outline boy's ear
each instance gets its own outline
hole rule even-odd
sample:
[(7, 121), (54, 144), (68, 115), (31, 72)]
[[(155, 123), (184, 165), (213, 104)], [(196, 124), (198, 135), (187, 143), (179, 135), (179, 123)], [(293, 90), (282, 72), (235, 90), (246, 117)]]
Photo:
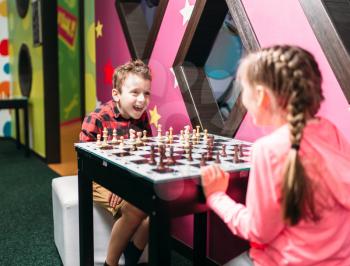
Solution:
[(117, 89), (113, 88), (115, 89), (112, 89), (112, 95), (113, 99), (117, 102), (119, 102), (120, 98), (120, 93)]

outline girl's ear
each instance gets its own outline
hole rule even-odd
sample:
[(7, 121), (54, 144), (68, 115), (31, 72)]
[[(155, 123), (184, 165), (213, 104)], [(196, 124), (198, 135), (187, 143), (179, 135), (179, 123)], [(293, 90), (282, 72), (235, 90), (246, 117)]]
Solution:
[(271, 107), (271, 100), (270, 98), (271, 96), (269, 92), (266, 87), (265, 87), (261, 85), (257, 85), (256, 87), (257, 99), (257, 105), (260, 107), (265, 109)]

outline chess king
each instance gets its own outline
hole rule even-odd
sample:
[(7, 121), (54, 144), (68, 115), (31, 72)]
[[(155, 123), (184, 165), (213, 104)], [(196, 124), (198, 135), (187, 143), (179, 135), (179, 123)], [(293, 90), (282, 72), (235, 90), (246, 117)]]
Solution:
[[(148, 135), (152, 134), (146, 110), (150, 101), (152, 75), (149, 67), (140, 60), (134, 60), (127, 63), (116, 68), (113, 75), (113, 82), (112, 97), (113, 99), (103, 104), (85, 118), (82, 127), (80, 135), (80, 141), (84, 142), (97, 140), (97, 135), (102, 135), (104, 127), (108, 129), (108, 138), (112, 138), (112, 131), (116, 129), (118, 137), (128, 138), (128, 133), (133, 135), (137, 132), (146, 130)], [(110, 191), (96, 183), (93, 183), (93, 201), (107, 209), (115, 219), (111, 234), (105, 265), (113, 266), (118, 264), (119, 259), (122, 253), (124, 253), (125, 261), (125, 265), (136, 265), (148, 240), (148, 219), (146, 214)]]

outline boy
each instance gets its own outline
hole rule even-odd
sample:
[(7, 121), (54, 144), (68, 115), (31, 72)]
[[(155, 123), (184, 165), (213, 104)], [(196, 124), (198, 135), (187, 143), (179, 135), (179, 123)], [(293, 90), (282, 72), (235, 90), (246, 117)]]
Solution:
[[(103, 128), (108, 128), (110, 137), (114, 128), (117, 130), (117, 135), (127, 137), (128, 133), (135, 134), (135, 131), (141, 131), (146, 130), (150, 136), (151, 130), (146, 111), (150, 100), (151, 82), (152, 77), (149, 67), (140, 60), (134, 60), (118, 67), (113, 74), (113, 79), (112, 100), (102, 105), (84, 119), (80, 136), (80, 141), (96, 141), (98, 133), (102, 135)], [(146, 214), (132, 205), (98, 184), (93, 183), (93, 200), (108, 210), (116, 219), (112, 229), (105, 265), (113, 266), (117, 265), (122, 252), (124, 251), (125, 265), (135, 265), (140, 257), (148, 239), (148, 220)]]

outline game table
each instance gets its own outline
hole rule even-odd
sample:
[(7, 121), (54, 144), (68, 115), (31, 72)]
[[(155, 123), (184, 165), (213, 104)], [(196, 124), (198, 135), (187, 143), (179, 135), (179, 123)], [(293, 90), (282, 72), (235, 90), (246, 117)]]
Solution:
[[(205, 164), (220, 163), (221, 167), (233, 175), (249, 170), (250, 143), (220, 136), (212, 135), (213, 139), (209, 153), (207, 143), (203, 139), (203, 133), (199, 141), (191, 143), (191, 159), (188, 158), (188, 143), (183, 142), (178, 135), (174, 135), (173, 139), (170, 143), (162, 137), (149, 137), (138, 147), (129, 140), (124, 140), (121, 147), (120, 141), (103, 145), (97, 142), (76, 143), (75, 148), (77, 152), (78, 162), (79, 204), (80, 266), (94, 265), (93, 242), (93, 218), (92, 181), (95, 181), (147, 213), (150, 219), (149, 250), (149, 265), (171, 265), (171, 258), (170, 253), (171, 249), (170, 222), (171, 218), (190, 214), (194, 214), (193, 246), (193, 265), (205, 265), (206, 253), (207, 209), (200, 183), (200, 169), (205, 154), (214, 153), (206, 160)], [(156, 165), (150, 164), (150, 150), (154, 150), (151, 157), (155, 157)], [(171, 166), (166, 163), (173, 156), (177, 162)], [(165, 146), (166, 150), (162, 159), (161, 146)], [(159, 168), (160, 160), (164, 160), (163, 165)], [(169, 147), (173, 148), (170, 154)]]
[(2, 99), (0, 99), (0, 109), (15, 109), (16, 129), (16, 140), (17, 148), (20, 148), (20, 130), (19, 113), (19, 109), (23, 109), (23, 114), (24, 132), (24, 136), (25, 156), (29, 156), (30, 152), (29, 147), (29, 130), (28, 109), (28, 98), (26, 97), (19, 97), (13, 96), (13, 97)]

